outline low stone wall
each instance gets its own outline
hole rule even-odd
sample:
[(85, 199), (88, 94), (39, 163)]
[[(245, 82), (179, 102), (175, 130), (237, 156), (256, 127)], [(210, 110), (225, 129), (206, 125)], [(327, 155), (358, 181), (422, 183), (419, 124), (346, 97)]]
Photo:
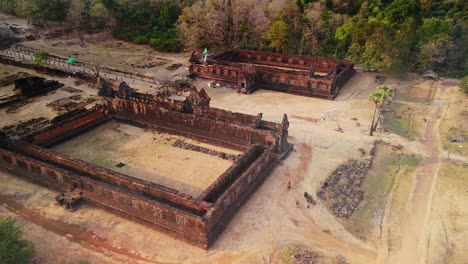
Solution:
[(237, 83), (242, 71), (242, 67), (239, 67), (239, 65), (234, 65), (230, 66), (226, 65), (212, 65), (206, 64), (207, 65), (198, 64), (200, 65), (193, 64), (189, 66), (189, 71), (193, 77), (198, 77), (209, 78), (227, 82), (232, 82)]
[(340, 63), (340, 61), (335, 59), (311, 57), (312, 56), (290, 55), (249, 50), (232, 50), (212, 57), (213, 60), (218, 60), (234, 62), (241, 62), (248, 63), (252, 62), (258, 64), (304, 70), (308, 71), (314, 63), (315, 66), (315, 71), (324, 72), (328, 73), (332, 71), (334, 67)]
[(344, 87), (345, 83), (355, 74), (354, 63), (350, 63), (352, 64), (349, 64), (338, 74), (334, 80), (333, 86), (337, 88), (335, 89), (337, 90), (333, 91), (334, 96), (336, 96), (340, 89)]
[[(134, 220), (154, 227), (171, 235), (206, 249), (213, 244), (239, 207), (243, 204), (269, 174), (278, 162), (278, 156), (290, 152), (291, 146), (287, 141), (289, 123), (285, 114), (281, 124), (261, 120), (261, 115), (251, 116), (213, 108), (212, 109), (195, 106), (192, 113), (187, 113), (179, 106), (188, 102), (165, 101), (158, 103), (158, 99), (147, 96), (140, 96), (132, 99), (104, 98), (103, 104), (89, 111), (78, 111), (73, 115), (60, 118), (50, 126), (41, 130), (22, 140), (12, 140), (0, 131), (0, 166), (5, 167), (41, 184), (58, 191), (79, 193), (86, 200), (107, 209)], [(181, 133), (187, 136), (231, 146), (247, 151), (236, 159), (235, 163), (198, 197), (193, 197), (168, 187), (136, 178), (47, 149), (41, 146), (48, 146), (112, 118), (173, 133)]]
[(171, 111), (164, 108), (139, 103), (120, 99), (107, 99), (107, 107), (111, 114), (121, 117), (124, 117), (135, 122), (143, 122), (147, 124), (153, 124), (158, 129), (178, 134), (182, 133), (186, 136), (194, 136), (200, 139), (208, 140), (212, 143), (219, 145), (232, 147), (238, 145), (237, 149), (244, 149), (256, 144), (267, 146), (275, 146), (277, 135), (272, 131), (255, 129), (241, 125), (233, 124), (214, 119), (207, 117), (188, 114), (175, 111)]
[[(69, 69), (61, 68), (61, 69), (53, 67), (52, 67), (48, 65), (39, 66), (31, 63), (25, 62), (21, 62), (10, 58), (6, 56), (0, 55), (0, 63), (2, 64), (25, 68), (32, 69), (39, 72), (43, 72), (45, 67), (47, 70), (47, 74), (49, 75), (53, 75), (63, 77), (68, 76), (73, 73), (73, 71)], [(79, 72), (75, 72), (75, 77), (89, 81), (95, 81), (95, 78), (87, 74)]]
[(197, 214), (202, 215), (205, 208), (192, 200), (191, 196), (180, 192), (177, 190), (151, 182), (136, 178), (99, 166), (86, 162), (82, 160), (34, 145), (25, 142), (19, 141), (8, 146), (11, 150), (34, 159), (77, 173), (81, 175), (86, 176), (98, 181), (114, 185), (132, 192), (137, 192), (148, 198), (170, 204), (176, 207), (185, 209)]
[(31, 143), (43, 146), (48, 146), (59, 142), (65, 139), (83, 131), (84, 130), (97, 125), (108, 120), (105, 114), (100, 111), (94, 109), (83, 112), (68, 119), (53, 124), (28, 136), (27, 139)]
[(271, 149), (266, 149), (264, 153), (257, 159), (239, 176), (217, 200), (212, 207), (212, 209), (206, 214), (208, 235), (208, 244), (211, 245), (216, 239), (235, 214), (242, 204), (244, 204), (247, 200), (266, 178), (274, 167), (278, 164), (278, 160), (273, 150)]
[(198, 199), (204, 201), (212, 203), (217, 201), (224, 191), (249, 167), (264, 151), (263, 147), (258, 146), (254, 146), (246, 152), (226, 171), (214, 182), (198, 197)]
[(84, 199), (92, 202), (100, 206), (118, 213), (120, 215), (157, 228), (175, 237), (204, 248), (207, 248), (208, 242), (206, 238), (206, 221), (203, 217), (192, 214), (186, 210), (175, 208), (165, 203), (161, 203), (138, 194), (106, 183), (100, 182), (55, 166), (45, 162), (41, 162), (0, 148), (0, 166), (7, 168), (28, 178), (40, 184), (61, 192), (65, 192), (71, 189), (79, 189)]
[(206, 117), (228, 123), (233, 124), (238, 124), (247, 126), (253, 128), (257, 127), (262, 118), (262, 114), (258, 114), (257, 116), (249, 115), (236, 112), (227, 111), (222, 109), (215, 108), (209, 107), (195, 107), (193, 114), (202, 117)]
[(324, 98), (333, 99), (337, 96), (339, 91), (354, 73), (354, 63), (332, 59), (309, 57), (311, 56), (287, 55), (247, 50), (230, 50), (223, 53), (211, 56), (205, 64), (202, 64), (196, 55), (192, 54), (191, 63), (189, 70), (191, 76), (204, 78), (231, 83), (236, 85), (236, 91), (244, 93), (250, 93), (258, 89), (265, 89), (299, 95)]

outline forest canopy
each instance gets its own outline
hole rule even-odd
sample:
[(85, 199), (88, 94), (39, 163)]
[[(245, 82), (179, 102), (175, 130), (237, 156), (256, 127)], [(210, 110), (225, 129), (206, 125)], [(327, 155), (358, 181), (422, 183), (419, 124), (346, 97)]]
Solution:
[(29, 19), (39, 26), (49, 21), (60, 22), (76, 30), (91, 32), (110, 30), (115, 37), (141, 44), (149, 45), (160, 51), (178, 52), (183, 50), (202, 49), (207, 48), (211, 51), (221, 51), (232, 48), (241, 48), (288, 53), (349, 59), (369, 67), (399, 72), (412, 71), (422, 72), (430, 68), (446, 76), (463, 76), (468, 74), (468, 63), (466, 59), (468, 50), (468, 1), (460, 0), (357, 0), (351, 1), (337, 0), (136, 0), (0, 0), (0, 8), (5, 12)]

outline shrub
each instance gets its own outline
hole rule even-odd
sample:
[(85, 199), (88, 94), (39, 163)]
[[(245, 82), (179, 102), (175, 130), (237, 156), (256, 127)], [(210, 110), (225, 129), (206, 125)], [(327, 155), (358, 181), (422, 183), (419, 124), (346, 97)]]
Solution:
[(33, 245), (30, 241), (24, 240), (21, 239), (22, 235), (22, 229), (15, 225), (15, 219), (11, 217), (0, 218), (0, 263), (10, 264), (15, 264), (30, 263), (31, 258), (34, 252)]
[(462, 79), (460, 83), (460, 87), (464, 93), (465, 92), (467, 95), (468, 93), (468, 75), (466, 76)]
[(148, 38), (146, 37), (148, 36), (137, 36), (133, 41), (134, 43), (139, 45), (148, 44), (149, 42)]

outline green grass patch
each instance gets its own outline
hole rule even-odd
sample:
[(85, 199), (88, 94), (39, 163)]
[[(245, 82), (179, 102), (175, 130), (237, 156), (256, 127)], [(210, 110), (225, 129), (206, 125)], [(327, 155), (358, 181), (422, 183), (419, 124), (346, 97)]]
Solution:
[(397, 247), (402, 230), (402, 226), (401, 224), (406, 216), (407, 212), (406, 206), (414, 183), (414, 172), (420, 163), (422, 159), (421, 157), (404, 154), (399, 158), (399, 169), (396, 173), (394, 190), (393, 190), (391, 202), (391, 209), (389, 213), (389, 230), (388, 245), (390, 251)]
[(368, 172), (362, 184), (361, 189), (364, 193), (364, 199), (351, 217), (344, 220), (344, 226), (354, 235), (362, 240), (369, 241), (373, 243), (377, 242), (380, 236), (380, 226), (385, 208), (386, 201), (398, 175), (403, 175), (408, 178), (412, 177), (412, 173), (420, 162), (420, 158), (398, 152), (392, 151), (390, 147), (384, 146), (377, 146), (376, 154), (371, 168)]
[(466, 206), (468, 199), (468, 182), (466, 178), (468, 174), (468, 166), (459, 162), (444, 162), (441, 166), (438, 173), (438, 177), (436, 181), (433, 201), (431, 207), (431, 226), (430, 241), (428, 250), (429, 254), (429, 263), (466, 263), (466, 232), (468, 224), (468, 207)]
[[(450, 151), (450, 153), (454, 153), (461, 156), (468, 157), (468, 110), (463, 109), (460, 105), (453, 105), (448, 108), (447, 116), (444, 116), (439, 127), (440, 131), (442, 145), (445, 151)], [(452, 142), (450, 141), (456, 137), (457, 142)], [(463, 141), (458, 141), (462, 136), (465, 140)], [(445, 157), (447, 157), (447, 153), (444, 153)]]
[(422, 114), (414, 106), (410, 106), (402, 103), (392, 102), (390, 107), (392, 111), (386, 112), (385, 117), (384, 128), (394, 133), (407, 138), (411, 139), (415, 139), (419, 138), (420, 134), (421, 121), (418, 119), (423, 119), (418, 115)]

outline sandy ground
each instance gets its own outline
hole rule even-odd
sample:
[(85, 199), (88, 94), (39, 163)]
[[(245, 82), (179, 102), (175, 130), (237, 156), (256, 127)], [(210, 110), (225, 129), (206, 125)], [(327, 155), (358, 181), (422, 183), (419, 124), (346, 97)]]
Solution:
[(466, 178), (468, 166), (460, 163), (450, 163), (446, 162), (441, 166), (439, 176), (435, 186), (435, 192), (433, 200), (433, 205), (430, 215), (430, 224), (429, 228), (430, 234), (428, 240), (427, 252), (428, 256), (428, 263), (465, 263), (468, 252), (468, 207), (466, 203), (468, 199), (468, 182)]
[[(395, 143), (402, 143), (408, 151), (424, 153), (424, 145), (420, 142), (403, 138), (391, 133), (377, 133), (377, 137), (369, 137), (367, 125), (370, 121), (372, 109), (366, 95), (374, 88), (373, 74), (358, 73), (344, 89), (336, 101), (329, 101), (263, 91), (259, 91), (251, 95), (239, 95), (226, 88), (207, 88), (214, 106), (252, 114), (262, 112), (267, 120), (280, 121), (283, 113), (288, 113), (290, 121), (290, 141), (296, 145), (294, 151), (274, 172), (238, 213), (211, 250), (204, 251), (178, 241), (158, 232), (90, 206), (86, 206), (72, 214), (64, 211), (59, 207), (53, 205), (53, 192), (2, 172), (2, 180), (5, 184), (0, 189), (3, 202), (4, 213), (18, 215), (27, 226), (26, 236), (38, 242), (42, 236), (51, 234), (51, 247), (40, 246), (37, 257), (52, 263), (61, 263), (50, 248), (63, 247), (75, 248), (79, 254), (64, 253), (63, 259), (75, 259), (79, 256), (92, 262), (107, 263), (113, 262), (172, 263), (245, 263), (260, 262), (261, 257), (274, 250), (282, 252), (287, 245), (303, 245), (328, 256), (342, 255), (351, 263), (371, 263), (377, 261), (379, 245), (361, 240), (346, 229), (319, 201), (318, 205), (309, 209), (305, 208), (302, 195), (306, 191), (313, 194), (332, 170), (348, 159), (358, 155), (358, 149), (363, 148), (368, 152), (372, 141), (378, 138)], [(12, 200), (25, 208), (22, 214), (16, 213)], [(55, 230), (50, 223), (56, 221), (64, 225), (61, 230)], [(293, 190), (287, 191), (285, 187), (288, 181), (293, 182)], [(315, 122), (324, 112), (327, 120)], [(344, 133), (336, 132), (337, 120)], [(199, 79), (198, 86), (205, 87), (207, 82)], [(302, 201), (299, 209), (294, 206), (296, 200)], [(42, 217), (40, 221), (35, 219), (38, 214)], [(126, 230), (134, 231), (131, 236)]]
[[(44, 95), (28, 99), (27, 100), (28, 103), (19, 107), (11, 106), (0, 108), (0, 116), (1, 118), (0, 127), (7, 125), (11, 125), (26, 121), (33, 118), (45, 117), (50, 119), (58, 115), (60, 113), (45, 105), (55, 100), (68, 97), (77, 94), (72, 94), (60, 88), (56, 90), (51, 91)], [(44, 74), (44, 73), (0, 64), (0, 72), (2, 72), (6, 75), (14, 74), (20, 72), (25, 72), (34, 75), (43, 77), (50, 80), (56, 80), (62, 83), (66, 86), (78, 89), (82, 91), (78, 94), (84, 97), (97, 96), (97, 89), (89, 86), (88, 84), (84, 84), (77, 86), (73, 83), (77, 80), (73, 78), (63, 78), (54, 76), (52, 77)], [(5, 94), (12, 92), (14, 85), (9, 85), (4, 87), (0, 87), (0, 91), (9, 90)], [(15, 108), (12, 114), (12, 108)]]
[[(53, 147), (54, 150), (128, 175), (170, 187), (195, 197), (199, 195), (226, 170), (231, 166), (233, 162), (209, 155), (189, 150), (182, 149), (171, 146), (176, 140), (189, 141), (185, 138), (155, 133), (133, 126), (111, 121), (99, 126), (80, 135)], [(124, 163), (125, 167), (119, 168), (115, 166), (119, 163)]]
[[(37, 243), (36, 258), (43, 263), (65, 263), (84, 258), (93, 263), (262, 263), (261, 258), (273, 251), (282, 256), (288, 246), (301, 245), (336, 260), (338, 256), (343, 256), (350, 263), (440, 263), (447, 259), (447, 251), (453, 256), (451, 264), (462, 260), (460, 256), (466, 255), (466, 220), (462, 217), (449, 217), (443, 201), (452, 200), (458, 214), (462, 216), (466, 205), (461, 183), (464, 179), (455, 175), (468, 175), (466, 167), (453, 169), (454, 179), (438, 175), (444, 168), (444, 152), (440, 145), (439, 124), (443, 128), (447, 111), (457, 103), (461, 110), (466, 107), (466, 100), (455, 85), (421, 80), (413, 76), (403, 79), (388, 78), (386, 82), (397, 88), (396, 102), (410, 106), (423, 106), (428, 108), (416, 117), (421, 123), (414, 138), (380, 130), (372, 137), (368, 136), (373, 107), (366, 97), (376, 86), (374, 73), (357, 73), (345, 86), (335, 101), (330, 101), (259, 90), (251, 95), (240, 95), (227, 88), (208, 88), (206, 79), (194, 82), (198, 88), (205, 88), (212, 99), (211, 106), (251, 114), (263, 113), (265, 120), (280, 122), (285, 112), (290, 120), (289, 139), (296, 146), (290, 156), (279, 165), (261, 187), (237, 213), (213, 247), (207, 252), (173, 239), (161, 233), (88, 205), (72, 214), (53, 204), (54, 192), (30, 183), (5, 172), (0, 172), (0, 215), (15, 215), (25, 227), (25, 237)], [(402, 144), (407, 155), (416, 153), (422, 160), (415, 170), (397, 172), (388, 193), (374, 210), (381, 212), (382, 221), (364, 232), (371, 232), (374, 239), (362, 239), (359, 233), (346, 229), (353, 225), (336, 218), (320, 201), (309, 209), (305, 207), (304, 191), (314, 195), (331, 172), (342, 163), (359, 155), (359, 147), (368, 152), (375, 138), (395, 145)], [(463, 153), (455, 153), (450, 158), (457, 162), (467, 162)], [(13, 120), (12, 115), (1, 112), (2, 120)], [(36, 111), (26, 111), (25, 115), (41, 115)], [(291, 191), (286, 188), (288, 180), (294, 184)], [(372, 197), (369, 192), (362, 207)], [(335, 130), (339, 125), (345, 133), (340, 133)], [(159, 54), (154, 56), (163, 58), (170, 55)], [(130, 55), (139, 50), (126, 50)], [(48, 243), (43, 243), (43, 237), (48, 237)], [(384, 163), (374, 165), (386, 168)], [(295, 205), (296, 201), (300, 202), (299, 209)], [(374, 181), (377, 185), (386, 181)], [(177, 55), (172, 61), (182, 58)], [(378, 172), (372, 177), (378, 179)], [(442, 221), (446, 227), (440, 228)]]

